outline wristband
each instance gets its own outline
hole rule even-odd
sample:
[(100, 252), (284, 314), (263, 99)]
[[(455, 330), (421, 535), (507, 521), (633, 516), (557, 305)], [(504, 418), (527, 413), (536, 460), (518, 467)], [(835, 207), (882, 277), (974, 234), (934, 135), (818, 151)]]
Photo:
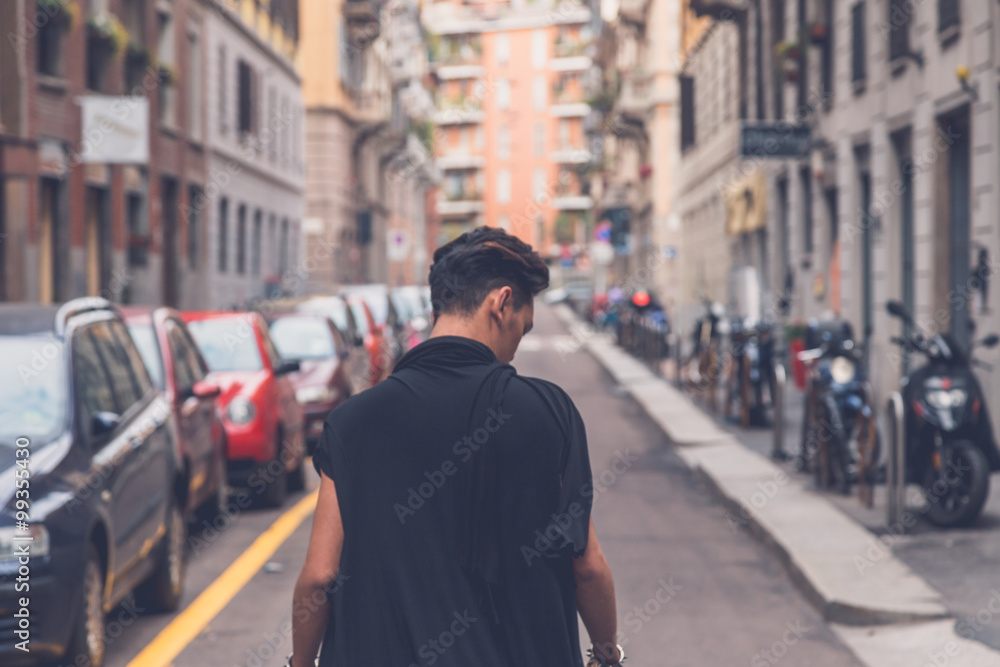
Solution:
[(588, 650), (588, 656), (590, 659), (587, 664), (587, 667), (618, 667), (626, 660), (624, 649), (620, 644), (616, 644), (615, 646), (618, 656), (617, 662), (604, 662), (596, 653), (593, 648)]

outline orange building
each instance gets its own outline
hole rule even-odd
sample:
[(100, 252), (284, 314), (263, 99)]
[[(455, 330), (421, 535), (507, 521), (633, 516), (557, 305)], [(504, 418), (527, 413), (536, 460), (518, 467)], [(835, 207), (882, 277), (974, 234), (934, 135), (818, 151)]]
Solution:
[(584, 131), (584, 120), (590, 111), (584, 84), (589, 69), (593, 14), (587, 5), (576, 2), (549, 3), (539, 1), (473, 5), (453, 1), (437, 2), (424, 8), (424, 23), (431, 35), (429, 47), (438, 86), (434, 142), (437, 165), (443, 176), (437, 203), (442, 242), (480, 224), (505, 228), (548, 255), (559, 255), (564, 244), (580, 247), (590, 237), (592, 201), (584, 178), (591, 160)]

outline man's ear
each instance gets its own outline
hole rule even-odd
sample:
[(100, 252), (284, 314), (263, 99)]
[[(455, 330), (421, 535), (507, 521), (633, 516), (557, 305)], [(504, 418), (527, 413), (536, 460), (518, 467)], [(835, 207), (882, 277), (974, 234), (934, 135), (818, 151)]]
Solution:
[(499, 312), (503, 312), (507, 306), (512, 306), (513, 300), (512, 289), (508, 286), (504, 286), (499, 289), (496, 299), (497, 308)]

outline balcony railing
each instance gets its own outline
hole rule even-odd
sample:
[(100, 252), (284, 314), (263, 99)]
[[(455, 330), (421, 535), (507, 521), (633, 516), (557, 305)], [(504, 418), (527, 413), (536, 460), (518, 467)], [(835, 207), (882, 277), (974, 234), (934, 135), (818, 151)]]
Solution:
[(651, 75), (640, 70), (622, 73), (621, 86), (617, 107), (621, 110), (627, 112), (636, 112), (646, 110), (650, 103), (650, 96), (653, 80)]
[(457, 191), (446, 192), (446, 201), (450, 202), (465, 201), (482, 201), (483, 196), (482, 192), (475, 188), (462, 188)]
[(556, 39), (553, 46), (553, 53), (555, 58), (565, 58), (586, 55), (587, 49), (591, 42), (589, 40), (571, 39)]

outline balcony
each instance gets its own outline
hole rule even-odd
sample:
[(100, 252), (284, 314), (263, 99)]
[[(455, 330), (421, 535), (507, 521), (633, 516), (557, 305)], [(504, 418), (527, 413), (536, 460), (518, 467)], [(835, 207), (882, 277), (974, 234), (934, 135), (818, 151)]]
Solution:
[(479, 35), (433, 35), (430, 39), (428, 50), (429, 59), (432, 65), (438, 69), (449, 66), (482, 65), (482, 42)]
[(585, 72), (592, 66), (592, 59), (586, 55), (575, 55), (577, 56), (557, 57), (553, 58), (550, 62), (550, 70), (558, 72)]
[(485, 75), (485, 69), (482, 65), (474, 64), (459, 64), (457, 65), (440, 65), (437, 69), (437, 74), (440, 80), (470, 79), (482, 79)]
[(621, 112), (628, 114), (642, 114), (650, 108), (653, 79), (652, 75), (639, 70), (622, 73), (620, 93), (615, 107)]
[(574, 117), (586, 117), (590, 111), (590, 106), (584, 102), (570, 102), (572, 103), (554, 104), (550, 106), (550, 114), (555, 117), (561, 118)]
[(555, 197), (551, 200), (551, 204), (554, 209), (563, 211), (582, 210), (590, 210), (593, 206), (593, 201), (590, 196), (582, 195), (564, 195)]
[(455, 152), (436, 157), (436, 164), (441, 171), (453, 170), (476, 169), (482, 169), (485, 165), (485, 157), (481, 155), (474, 155), (467, 152)]
[(592, 155), (588, 149), (584, 148), (575, 148), (569, 147), (554, 151), (550, 155), (550, 160), (555, 163), (560, 164), (586, 164), (591, 161)]
[(484, 204), (481, 195), (473, 190), (467, 193), (461, 192), (444, 197), (439, 197), (437, 204), (437, 214), (443, 217), (463, 217), (479, 213), (484, 210)]
[(555, 59), (567, 59), (586, 55), (587, 50), (591, 43), (591, 40), (571, 39), (559, 39), (558, 36), (553, 45), (553, 55)]
[(343, 12), (353, 44), (370, 44), (380, 35), (381, 25), (379, 4), (372, 0), (347, 0), (343, 5)]
[(734, 21), (740, 14), (746, 10), (746, 3), (741, 0), (690, 0), (690, 8), (698, 16), (709, 16), (717, 20), (724, 21)]

